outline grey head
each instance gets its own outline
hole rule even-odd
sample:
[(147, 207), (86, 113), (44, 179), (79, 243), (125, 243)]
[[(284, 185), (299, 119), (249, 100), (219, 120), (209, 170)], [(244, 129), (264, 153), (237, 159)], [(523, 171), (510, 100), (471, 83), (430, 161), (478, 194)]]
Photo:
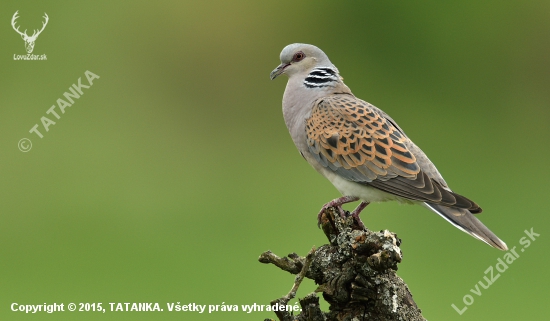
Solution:
[(295, 75), (303, 75), (304, 77), (308, 74), (315, 68), (325, 67), (332, 69), (338, 74), (338, 70), (330, 61), (326, 54), (316, 46), (308, 44), (295, 43), (286, 46), (282, 51), (280, 55), (281, 64), (276, 69), (271, 72), (270, 77), (272, 80), (282, 74), (286, 74), (289, 78)]

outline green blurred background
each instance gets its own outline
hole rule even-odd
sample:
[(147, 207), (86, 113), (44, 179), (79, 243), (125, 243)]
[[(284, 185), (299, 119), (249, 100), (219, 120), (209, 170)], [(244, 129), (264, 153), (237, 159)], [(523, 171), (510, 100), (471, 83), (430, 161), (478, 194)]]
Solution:
[[(267, 311), (248, 314), (241, 312), (203, 314), (166, 311), (166, 302), (209, 304), (264, 304), (289, 292), (294, 276), (256, 261), (260, 253), (269, 249), (282, 256), (295, 251), (304, 256), (312, 246), (327, 243), (316, 225), (316, 213), (324, 203), (340, 195), (298, 155), (282, 119), (281, 104), (286, 78), (270, 81), (268, 75), (279, 63), (279, 53), (285, 45), (295, 42), (315, 43), (327, 53), (356, 95), (387, 111), (430, 157), (454, 190), (475, 200), (485, 209), (480, 219), (511, 247), (518, 246), (524, 230), (532, 228), (541, 235), (499, 279), (460, 316), (450, 305), (464, 306), (462, 298), (504, 254), (466, 235), (424, 208), (391, 204), (373, 204), (361, 215), (369, 228), (392, 230), (403, 239), (404, 260), (397, 273), (406, 281), (425, 317), (430, 320), (541, 320), (547, 316), (549, 247), (548, 180), (550, 100), (550, 1), (454, 1), (433, 1), (163, 1), (72, 1), (2, 1), (0, 5), (0, 103), (0, 213), (0, 320), (262, 320), (276, 315)], [(69, 312), (29, 315), (9, 311), (11, 302), (22, 304), (104, 302), (159, 302), (166, 312)], [(101, 76), (64, 114), (41, 139), (28, 132), (67, 89), (87, 70)], [(47, 54), (47, 61), (13, 61), (13, 54), (25, 54), (24, 43), (9, 24), (18, 9), (20, 30), (40, 28), (44, 11), (51, 19), (37, 40), (33, 54)], [(16, 145), (23, 137), (32, 139), (33, 149), (23, 154)], [(299, 298), (316, 289), (310, 280), (299, 289)]]

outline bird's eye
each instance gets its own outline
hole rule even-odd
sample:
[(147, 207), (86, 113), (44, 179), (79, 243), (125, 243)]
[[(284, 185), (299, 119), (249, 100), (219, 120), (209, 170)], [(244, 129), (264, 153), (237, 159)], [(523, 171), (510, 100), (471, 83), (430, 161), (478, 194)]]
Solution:
[(293, 59), (294, 62), (297, 62), (302, 60), (305, 56), (305, 54), (304, 53), (300, 51), (300, 52), (295, 53)]

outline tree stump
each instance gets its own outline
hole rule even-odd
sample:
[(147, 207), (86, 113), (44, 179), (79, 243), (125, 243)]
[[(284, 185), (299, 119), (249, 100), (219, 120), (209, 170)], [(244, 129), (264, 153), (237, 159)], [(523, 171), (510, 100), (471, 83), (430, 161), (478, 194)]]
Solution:
[[(401, 262), (403, 255), (400, 248), (401, 241), (396, 234), (387, 230), (376, 232), (361, 229), (352, 217), (341, 218), (337, 213), (335, 208), (328, 208), (321, 218), (322, 229), (330, 243), (313, 250), (304, 258), (294, 253), (282, 258), (269, 251), (263, 253), (258, 260), (262, 263), (271, 263), (283, 270), (297, 275), (296, 280), (290, 292), (284, 297), (271, 301), (271, 306), (280, 321), (342, 321), (346, 320), (355, 321), (425, 320), (413, 299), (408, 287), (396, 273), (397, 264)], [(316, 291), (299, 300), (301, 311), (295, 313), (290, 309), (284, 309), (288, 302), (294, 298), (301, 282), (304, 277), (314, 280), (319, 286)], [(319, 298), (315, 292), (321, 292), (324, 298), (330, 305), (329, 312), (321, 311), (319, 304)]]

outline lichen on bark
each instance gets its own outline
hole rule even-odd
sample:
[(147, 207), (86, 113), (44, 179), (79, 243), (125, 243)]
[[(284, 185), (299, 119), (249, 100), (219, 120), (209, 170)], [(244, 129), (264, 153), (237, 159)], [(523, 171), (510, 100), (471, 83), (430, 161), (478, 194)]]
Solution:
[(319, 298), (315, 292), (310, 294), (299, 300), (302, 311), (294, 316), (289, 311), (279, 311), (275, 312), (280, 321), (341, 321), (345, 320), (354, 321), (366, 320), (373, 321), (382, 321), (397, 320), (408, 321), (425, 320), (413, 299), (408, 287), (396, 273), (397, 264), (401, 262), (403, 255), (400, 248), (401, 241), (396, 234), (385, 230), (378, 232), (361, 229), (351, 216), (343, 218), (335, 214), (335, 208), (328, 208), (321, 218), (322, 229), (330, 243), (310, 251), (305, 258), (294, 253), (282, 258), (269, 251), (262, 253), (259, 262), (273, 264), (283, 270), (297, 275), (296, 280), (289, 294), (281, 298), (271, 301), (271, 305), (280, 304), (286, 305), (295, 295), (304, 276), (313, 280), (319, 285), (316, 292), (321, 292), (323, 297), (330, 304), (329, 311), (321, 311), (319, 303)]

